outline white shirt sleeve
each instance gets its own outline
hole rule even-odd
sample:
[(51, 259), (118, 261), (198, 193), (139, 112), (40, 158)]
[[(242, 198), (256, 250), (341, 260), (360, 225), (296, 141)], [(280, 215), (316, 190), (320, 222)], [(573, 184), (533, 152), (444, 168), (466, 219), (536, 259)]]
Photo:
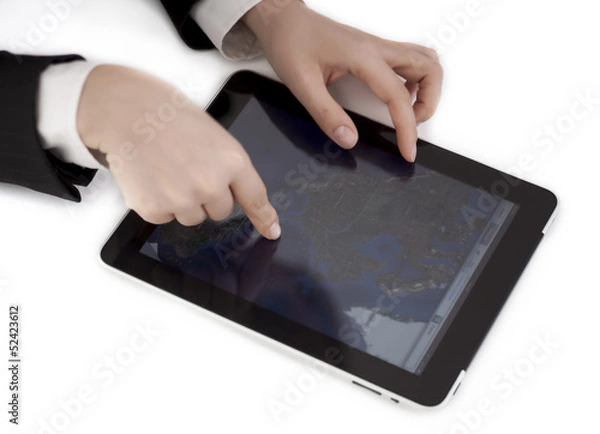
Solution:
[(73, 61), (49, 66), (41, 75), (39, 85), (37, 107), (37, 128), (42, 141), (42, 147), (50, 151), (63, 161), (90, 168), (102, 168), (103, 166), (96, 160), (82, 141), (77, 130), (77, 112), (82, 89), (89, 74), (96, 64), (84, 61)]
[(248, 59), (262, 54), (262, 49), (256, 36), (241, 19), (249, 10), (258, 4), (262, 0), (204, 0), (193, 7), (190, 13), (193, 18), (223, 55), (229, 59)]
[[(84, 61), (75, 61), (50, 66), (41, 74), (38, 95), (37, 126), (42, 142), (42, 147), (50, 151), (63, 161), (90, 168), (103, 168), (83, 143), (77, 131), (76, 119), (80, 96), (87, 77), (96, 64)], [(262, 0), (205, 0), (192, 7), (191, 15), (223, 55), (230, 59), (244, 59), (259, 56), (263, 52), (258, 40), (252, 31), (241, 20), (244, 14)]]

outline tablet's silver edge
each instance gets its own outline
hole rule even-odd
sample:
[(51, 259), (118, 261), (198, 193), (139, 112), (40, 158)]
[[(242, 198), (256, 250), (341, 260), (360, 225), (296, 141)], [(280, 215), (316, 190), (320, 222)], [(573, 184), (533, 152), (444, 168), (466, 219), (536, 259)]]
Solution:
[(552, 214), (549, 218), (543, 230), (542, 229), (542, 234), (546, 235), (549, 229), (554, 222), (558, 212), (558, 210), (560, 206), (560, 200), (558, 196), (554, 193), (553, 194), (557, 201), (556, 207), (555, 208)]
[(347, 379), (351, 382), (355, 382), (373, 391), (380, 393), (382, 398), (390, 399), (406, 406), (424, 410), (439, 408), (447, 404), (448, 402), (458, 389), (466, 373), (464, 369), (460, 371), (453, 385), (449, 390), (444, 400), (434, 406), (426, 406), (418, 403), (365, 380), (332, 365), (326, 363), (292, 347), (277, 341), (204, 308), (179, 297), (140, 279), (134, 277), (105, 263), (101, 257), (102, 248), (106, 243), (128, 214), (129, 210), (119, 221), (107, 239), (100, 248), (100, 252), (97, 257), (102, 267), (111, 271), (131, 281), (144, 285), (162, 296), (172, 297), (178, 303), (182, 302), (190, 305), (202, 311), (212, 318), (223, 324), (228, 325), (253, 337), (264, 344), (274, 347), (284, 353), (291, 355), (295, 357), (318, 365), (327, 373), (331, 372), (339, 378)]

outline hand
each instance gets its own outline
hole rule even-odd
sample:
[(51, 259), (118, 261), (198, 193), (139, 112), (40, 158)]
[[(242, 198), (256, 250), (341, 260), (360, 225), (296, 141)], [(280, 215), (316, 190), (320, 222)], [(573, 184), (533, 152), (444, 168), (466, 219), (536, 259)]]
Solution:
[(237, 140), (207, 114), (169, 84), (130, 68), (109, 65), (95, 67), (88, 77), (81, 96), (77, 118), (78, 131), (85, 145), (96, 155), (101, 154), (114, 175), (127, 205), (147, 221), (156, 224), (167, 223), (175, 218), (182, 224), (188, 226), (199, 224), (208, 217), (218, 221), (230, 215), (237, 200), (255, 227), (265, 238), (278, 239), (281, 231), (276, 211), (269, 202), (265, 186), (252, 164), (249, 157)]
[[(326, 86), (349, 73), (366, 82), (377, 96), (388, 106), (396, 130), (399, 149), (406, 160), (413, 162), (416, 156), (417, 124), (426, 121), (434, 114), (440, 98), (443, 71), (435, 51), (418, 45), (385, 40), (333, 21), (311, 10), (299, 0), (264, 0), (245, 14), (244, 21), (258, 37), (274, 70), (300, 101), (327, 135), (343, 148), (352, 148), (359, 139), (356, 126), (338, 103), (330, 95)], [(406, 79), (405, 84), (396, 74)], [(415, 92), (416, 102), (412, 104)]]

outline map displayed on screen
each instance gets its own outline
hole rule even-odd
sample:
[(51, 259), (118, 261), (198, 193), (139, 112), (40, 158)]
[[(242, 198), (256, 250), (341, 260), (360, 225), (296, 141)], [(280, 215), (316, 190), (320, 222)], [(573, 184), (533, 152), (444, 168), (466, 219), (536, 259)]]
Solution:
[(157, 227), (141, 250), (145, 254), (186, 273), (413, 373), (421, 373), (467, 294), (478, 272), (517, 210), (516, 205), (417, 164), (409, 164), (399, 156), (361, 143), (352, 151), (341, 150), (313, 124), (252, 98), (229, 129), (245, 147), (267, 187), (272, 202), (279, 213), (283, 236), (277, 241), (269, 241), (259, 236), (239, 207), (226, 221), (218, 222), (207, 221), (189, 229), (174, 222)]

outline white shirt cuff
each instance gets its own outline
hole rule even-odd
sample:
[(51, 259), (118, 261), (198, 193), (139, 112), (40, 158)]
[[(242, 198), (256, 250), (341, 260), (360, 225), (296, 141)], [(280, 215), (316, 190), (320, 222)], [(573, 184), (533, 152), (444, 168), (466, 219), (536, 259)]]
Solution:
[(42, 147), (50, 152), (63, 161), (76, 164), (85, 167), (98, 169), (103, 167), (93, 156), (81, 140), (77, 128), (77, 114), (80, 97), (87, 77), (96, 64), (83, 61), (73, 61), (49, 66), (41, 75), (39, 83), (37, 114), (37, 126), (38, 132), (42, 139)]
[(234, 60), (241, 59), (248, 59), (262, 54), (262, 48), (256, 36), (241, 19), (249, 10), (258, 4), (262, 0), (204, 0), (193, 7), (190, 13), (192, 17), (207, 35), (213, 43), (226, 58)]

